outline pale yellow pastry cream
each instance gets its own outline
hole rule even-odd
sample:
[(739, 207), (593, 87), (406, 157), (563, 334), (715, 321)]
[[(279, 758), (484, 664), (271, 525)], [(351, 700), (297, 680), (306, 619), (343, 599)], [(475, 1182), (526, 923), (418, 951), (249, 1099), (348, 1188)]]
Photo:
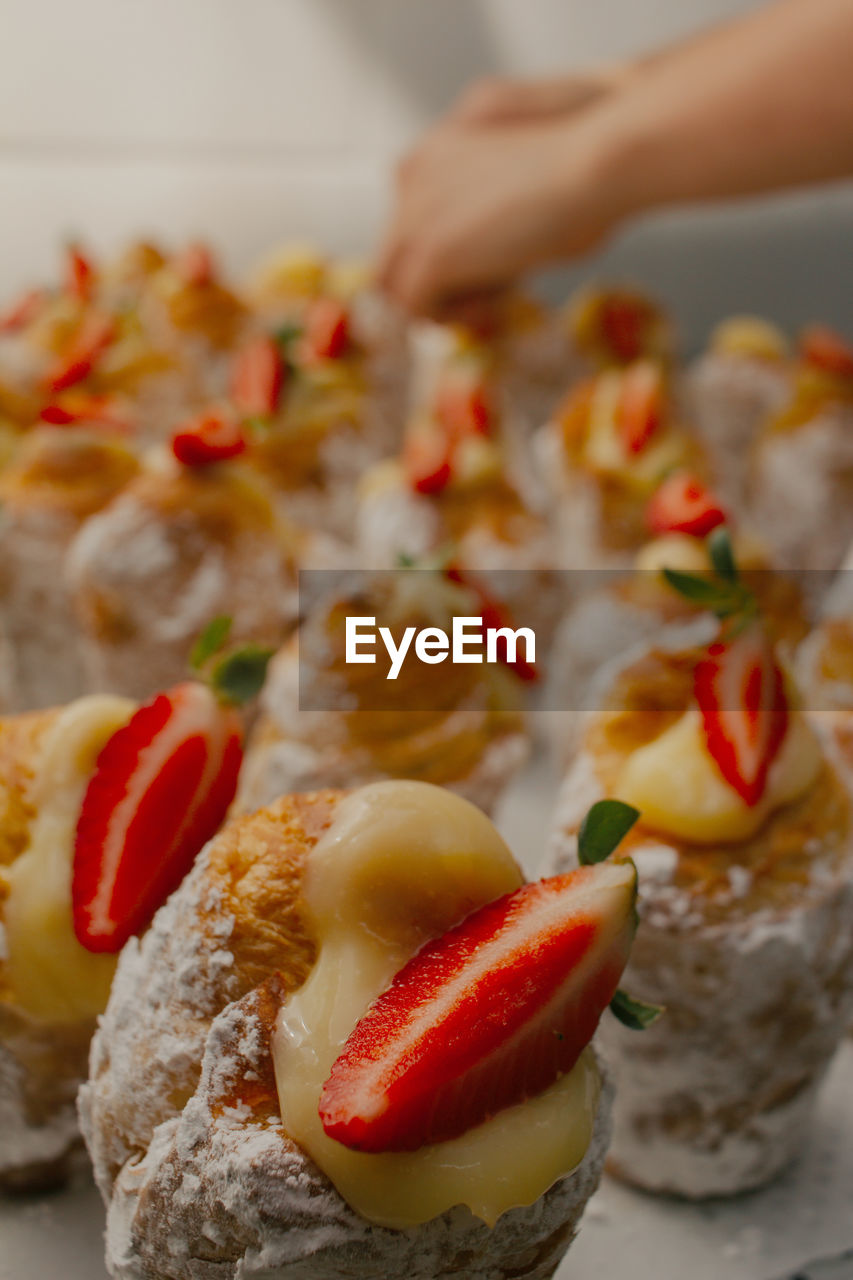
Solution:
[(93, 1018), (105, 1008), (117, 957), (89, 952), (77, 941), (72, 924), (71, 885), (75, 832), (82, 801), (101, 749), (114, 732), (128, 721), (136, 707), (129, 699), (106, 695), (95, 695), (77, 700), (61, 710), (43, 740), (32, 792), (34, 813), (28, 847), (4, 872), (7, 891), (4, 912), (6, 953), (5, 978), (15, 1004), (34, 1017), (56, 1023)]
[(473, 910), (522, 884), (522, 875), (496, 829), (479, 809), (449, 792), (417, 781), (376, 782), (351, 794), (341, 803), (332, 826), (310, 854), (303, 893), (318, 943), (318, 960), (306, 983), (282, 1006), (272, 1044), (284, 1129), (321, 1168), (352, 1207), (372, 1222), (402, 1230), (424, 1222), (460, 1203), (491, 1225), (510, 1207), (530, 1204), (581, 1161), (591, 1138), (601, 1082), (592, 1051), (587, 1049), (573, 1070), (536, 1098), (504, 1111), (456, 1139), (408, 1152), (371, 1154), (352, 1151), (324, 1134), (318, 1113), (319, 1096), (332, 1065), (361, 1015), (425, 941), (446, 931)]
[[(711, 568), (710, 558), (705, 540), (686, 533), (672, 532), (655, 537), (641, 547), (635, 559), (635, 567), (638, 571), (660, 573), (664, 568), (691, 573), (708, 574)], [(768, 568), (767, 552), (760, 541), (748, 534), (737, 534), (732, 541), (736, 562), (741, 570)]]
[(613, 795), (640, 810), (645, 825), (672, 836), (699, 843), (744, 841), (756, 833), (774, 810), (802, 796), (817, 778), (822, 762), (818, 743), (803, 714), (793, 711), (782, 747), (770, 768), (766, 789), (760, 801), (751, 807), (725, 779), (707, 747), (699, 709), (694, 706), (656, 738), (632, 752), (622, 770)]

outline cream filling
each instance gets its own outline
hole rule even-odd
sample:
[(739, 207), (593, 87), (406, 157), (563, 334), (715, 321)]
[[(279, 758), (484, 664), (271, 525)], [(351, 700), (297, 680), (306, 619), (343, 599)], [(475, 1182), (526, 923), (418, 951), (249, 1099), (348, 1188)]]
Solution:
[(641, 810), (643, 823), (669, 835), (700, 843), (743, 841), (757, 832), (773, 811), (803, 795), (813, 783), (822, 765), (818, 743), (802, 714), (793, 711), (785, 739), (769, 771), (767, 787), (759, 803), (750, 807), (724, 778), (706, 745), (700, 711), (693, 707), (655, 739), (634, 751), (626, 762), (614, 792), (615, 796)]
[(72, 864), (75, 834), (81, 804), (98, 756), (106, 741), (132, 716), (136, 705), (128, 699), (96, 694), (71, 703), (60, 714), (45, 735), (33, 788), (34, 813), (27, 850), (6, 870), (8, 892), (4, 912), (6, 939), (6, 976), (15, 1003), (32, 1016), (51, 1022), (77, 1021), (96, 1016), (105, 1008), (117, 957), (91, 953), (78, 942), (73, 929), (71, 905)]
[(366, 786), (342, 801), (332, 826), (310, 854), (303, 892), (318, 943), (318, 960), (307, 981), (281, 1008), (273, 1040), (273, 1055), (284, 1128), (321, 1168), (352, 1207), (370, 1221), (401, 1230), (426, 1221), (460, 1203), (491, 1225), (509, 1208), (533, 1203), (559, 1178), (580, 1164), (591, 1139), (600, 1086), (594, 1055), (587, 1049), (574, 1069), (537, 1097), (504, 1111), (456, 1139), (411, 1151), (374, 1154), (351, 1151), (324, 1133), (317, 1110), (322, 1086), (355, 1024), (396, 973), (426, 940), (443, 932), (478, 907), (521, 885), (523, 876), (491, 822), (472, 805), (449, 792), (425, 783), (392, 781)]

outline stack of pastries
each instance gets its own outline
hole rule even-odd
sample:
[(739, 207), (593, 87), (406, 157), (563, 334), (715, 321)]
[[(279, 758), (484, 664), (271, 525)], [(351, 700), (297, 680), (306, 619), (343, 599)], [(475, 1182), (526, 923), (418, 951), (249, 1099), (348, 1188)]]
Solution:
[[(0, 1187), (6, 1191), (61, 1185), (81, 1152), (78, 1118), (107, 1212), (107, 1270), (121, 1280), (227, 1277), (553, 1277), (604, 1170), (646, 1190), (693, 1198), (741, 1193), (776, 1177), (808, 1144), (816, 1095), (853, 1016), (853, 509), (850, 500), (853, 345), (819, 324), (793, 338), (754, 316), (725, 320), (696, 361), (683, 361), (666, 311), (634, 287), (586, 288), (558, 309), (514, 293), (454, 324), (413, 322), (393, 312), (363, 268), (300, 245), (276, 250), (238, 284), (201, 241), (173, 250), (142, 241), (108, 263), (71, 244), (58, 283), (14, 298), (0, 316)], [(493, 823), (534, 752), (550, 752), (562, 777), (547, 849), (525, 849), (525, 866), (549, 873), (528, 883)], [(444, 662), (428, 649), (459, 620), (504, 635), (494, 661)], [(346, 649), (350, 618), (420, 655), (356, 661)], [(506, 638), (518, 627), (536, 634), (535, 659)]]

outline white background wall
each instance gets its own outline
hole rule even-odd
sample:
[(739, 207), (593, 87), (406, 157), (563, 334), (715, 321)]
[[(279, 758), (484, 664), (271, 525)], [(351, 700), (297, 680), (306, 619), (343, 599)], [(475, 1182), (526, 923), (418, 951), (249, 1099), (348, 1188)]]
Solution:
[[(236, 266), (281, 238), (307, 235), (346, 250), (374, 244), (386, 205), (389, 162), (472, 76), (498, 70), (530, 73), (631, 54), (752, 6), (747, 0), (72, 0), (0, 0), (0, 291), (52, 270), (57, 240), (72, 232), (110, 246), (141, 230), (173, 239), (204, 232), (222, 245)], [(773, 207), (698, 218), (670, 217), (634, 231), (614, 246), (606, 266), (650, 278), (700, 325), (721, 309), (751, 302), (779, 311), (820, 308), (831, 316), (849, 310), (851, 200), (820, 194)], [(820, 226), (821, 253), (814, 253), (813, 227)]]

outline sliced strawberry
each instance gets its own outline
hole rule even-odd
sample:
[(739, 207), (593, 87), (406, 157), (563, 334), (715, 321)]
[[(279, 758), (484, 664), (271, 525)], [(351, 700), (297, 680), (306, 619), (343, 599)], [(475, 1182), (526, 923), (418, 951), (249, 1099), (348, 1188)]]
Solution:
[(247, 439), (240, 424), (233, 419), (222, 414), (209, 413), (203, 414), (187, 423), (173, 435), (171, 443), (172, 452), (179, 462), (188, 467), (201, 468), (239, 456), (247, 449)]
[(33, 289), (26, 292), (5, 310), (0, 316), (0, 334), (7, 334), (20, 331), (34, 320), (47, 296), (46, 292), (41, 289)]
[(121, 431), (129, 430), (129, 424), (115, 409), (111, 400), (107, 396), (91, 395), (81, 392), (73, 392), (54, 401), (50, 401), (41, 408), (39, 416), (41, 420), (49, 424), (59, 426), (71, 425), (83, 422), (94, 423)]
[(91, 375), (99, 359), (115, 338), (115, 325), (111, 317), (94, 312), (86, 316), (64, 355), (59, 359), (50, 371), (46, 380), (49, 391), (59, 392), (84, 380)]
[(67, 247), (66, 266), (66, 277), (65, 286), (68, 293), (81, 301), (85, 302), (90, 300), (94, 291), (96, 276), (94, 268), (89, 258), (84, 254), (79, 245), (72, 243)]
[(436, 397), (435, 414), (438, 423), (454, 438), (480, 434), (489, 437), (492, 433), (493, 419), (486, 385), (479, 379), (448, 379), (439, 389)]
[(697, 665), (694, 675), (694, 694), (701, 713), (707, 746), (723, 777), (750, 807), (760, 802), (765, 791), (769, 770), (781, 747), (787, 731), (789, 715), (782, 673), (775, 660), (772, 646), (759, 622), (753, 622), (731, 641), (713, 643)]
[(617, 426), (626, 451), (630, 454), (639, 454), (659, 429), (663, 420), (665, 404), (665, 391), (663, 373), (659, 366), (649, 361), (641, 361), (630, 366), (624, 371), (617, 410)]
[(272, 338), (260, 335), (247, 343), (237, 354), (232, 365), (230, 389), (233, 402), (239, 412), (248, 416), (266, 416), (274, 413), (278, 407), (284, 382), (285, 366), (279, 347)]
[(660, 486), (648, 503), (645, 515), (648, 528), (655, 534), (663, 534), (671, 532), (683, 533), (702, 538), (727, 521), (727, 515), (715, 496), (692, 472), (678, 471), (672, 473)]
[(215, 269), (212, 253), (209, 247), (202, 242), (193, 242), (172, 259), (172, 267), (176, 274), (187, 284), (201, 287), (212, 283), (215, 275)]
[(404, 444), (402, 460), (406, 479), (413, 490), (424, 495), (437, 495), (448, 485), (452, 477), (452, 445), (442, 432), (431, 434), (419, 433), (410, 437)]
[(635, 930), (636, 871), (630, 862), (606, 862), (525, 886), (478, 910), (444, 936), (426, 945), (399, 973), (354, 1029), (324, 1086), (318, 1110), (326, 1133), (350, 1148), (366, 1151), (409, 1150), (455, 1137), (502, 1110), (546, 1089), (577, 1062), (614, 994), (627, 960)]
[(813, 324), (802, 333), (799, 342), (800, 354), (805, 362), (823, 372), (842, 378), (853, 378), (853, 346), (839, 334), (827, 326)]
[(346, 307), (338, 300), (331, 298), (319, 298), (312, 303), (306, 315), (303, 345), (304, 354), (308, 360), (337, 359), (347, 353), (351, 339), (349, 317)]
[(658, 318), (654, 305), (640, 295), (625, 291), (614, 291), (603, 296), (600, 302), (599, 323), (602, 340), (617, 363), (629, 363), (640, 359), (647, 351), (650, 332), (657, 326)]
[(187, 681), (140, 708), (104, 745), (84, 798), (76, 831), (72, 880), (73, 921), (77, 939), (91, 952), (115, 952), (144, 927), (187, 872), (199, 851), (219, 828), (234, 794), (242, 755), (239, 717), (235, 711), (223, 708), (207, 685)]

